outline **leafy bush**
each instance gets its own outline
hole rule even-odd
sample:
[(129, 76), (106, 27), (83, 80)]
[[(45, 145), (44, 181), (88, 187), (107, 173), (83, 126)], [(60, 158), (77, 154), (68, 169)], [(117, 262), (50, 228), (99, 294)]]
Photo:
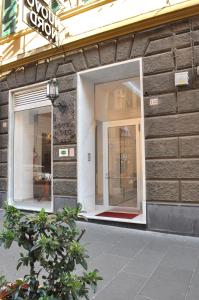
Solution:
[[(55, 214), (47, 214), (43, 208), (39, 213), (27, 214), (11, 206), (6, 205), (4, 219), (4, 228), (0, 236), (0, 244), (3, 244), (5, 248), (9, 249), (15, 240), (20, 248), (26, 250), (22, 252), (18, 261), (17, 270), (22, 266), (27, 266), (29, 271), (27, 275), (21, 280), (16, 281), (15, 289), (7, 299), (22, 299), (57, 300), (68, 299), (74, 300), (82, 298), (87, 298), (91, 287), (95, 293), (98, 281), (102, 279), (99, 275), (97, 270), (90, 272), (87, 271), (87, 258), (86, 251), (79, 242), (85, 230), (80, 231), (77, 227), (76, 222), (81, 211), (80, 205), (76, 209), (64, 208), (62, 212), (58, 212)], [(79, 275), (76, 272), (76, 265), (81, 265), (86, 271)]]

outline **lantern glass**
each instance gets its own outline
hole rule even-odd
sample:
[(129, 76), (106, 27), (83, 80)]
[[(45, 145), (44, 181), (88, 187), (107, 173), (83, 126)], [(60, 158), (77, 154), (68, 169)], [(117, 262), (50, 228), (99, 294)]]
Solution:
[(57, 80), (55, 79), (51, 79), (53, 80), (48, 81), (47, 86), (47, 97), (51, 99), (55, 99), (59, 96), (59, 92)]

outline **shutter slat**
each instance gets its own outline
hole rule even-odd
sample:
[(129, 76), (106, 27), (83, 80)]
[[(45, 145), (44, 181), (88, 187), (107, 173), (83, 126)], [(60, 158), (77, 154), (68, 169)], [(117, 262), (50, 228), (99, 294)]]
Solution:
[(15, 111), (27, 109), (35, 107), (43, 106), (44, 105), (51, 105), (51, 101), (47, 98), (46, 93), (46, 89), (44, 88), (42, 89), (40, 89), (32, 91), (25, 91), (24, 93), (20, 92), (15, 94), (14, 97), (14, 109)]

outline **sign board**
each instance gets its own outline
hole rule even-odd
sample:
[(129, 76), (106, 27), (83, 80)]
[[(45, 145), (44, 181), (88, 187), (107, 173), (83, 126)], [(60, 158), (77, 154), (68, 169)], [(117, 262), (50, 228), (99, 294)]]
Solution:
[(57, 46), (59, 46), (59, 37), (60, 21), (58, 17), (54, 14), (47, 4), (46, 1), (40, 0), (24, 0), (23, 20), (28, 26), (32, 28), (39, 33), (51, 43), (52, 43)]
[(68, 149), (67, 148), (65, 149), (59, 149), (59, 157), (68, 157), (69, 153), (68, 155)]

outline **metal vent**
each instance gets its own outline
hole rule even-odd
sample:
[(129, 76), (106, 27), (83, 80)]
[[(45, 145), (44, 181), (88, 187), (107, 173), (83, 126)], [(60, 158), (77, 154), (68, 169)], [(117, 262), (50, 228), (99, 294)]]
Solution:
[(14, 96), (14, 109), (15, 111), (33, 108), (41, 106), (51, 105), (51, 104), (50, 100), (46, 97), (46, 88), (43, 87), (37, 90), (31, 90), (27, 91), (27, 90), (23, 92), (17, 93)]

